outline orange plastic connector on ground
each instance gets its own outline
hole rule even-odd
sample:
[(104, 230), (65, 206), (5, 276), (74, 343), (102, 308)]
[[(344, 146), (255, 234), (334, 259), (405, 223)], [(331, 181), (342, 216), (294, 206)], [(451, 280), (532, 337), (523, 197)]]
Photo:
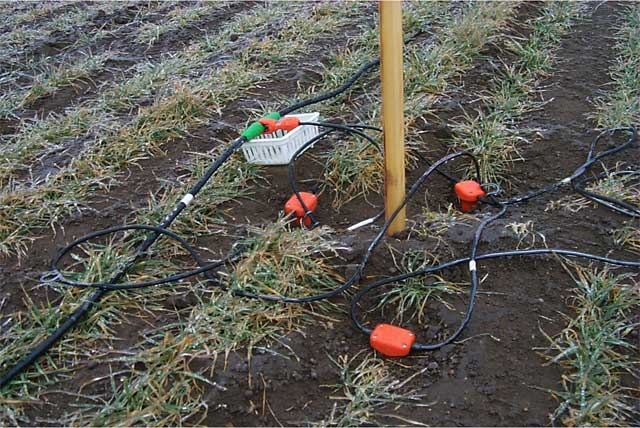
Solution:
[(285, 117), (278, 120), (274, 119), (267, 118), (263, 118), (259, 119), (259, 123), (266, 127), (265, 133), (272, 133), (278, 130), (291, 131), (296, 128), (300, 125), (300, 120), (295, 117)]
[[(284, 209), (286, 216), (294, 212), (299, 222), (302, 222), (307, 227), (311, 225), (311, 218), (308, 216), (305, 217), (306, 212), (295, 193), (285, 204)], [(317, 208), (318, 202), (317, 196), (315, 194), (307, 192), (299, 192), (301, 198), (309, 211), (312, 212)]]
[(370, 344), (372, 348), (389, 357), (400, 357), (408, 355), (414, 342), (416, 337), (414, 333), (406, 329), (392, 325), (383, 323), (376, 326), (370, 335)]
[(471, 212), (478, 202), (478, 198), (486, 195), (479, 183), (473, 180), (467, 180), (456, 183), (454, 187), (455, 192), (460, 202), (462, 212)]

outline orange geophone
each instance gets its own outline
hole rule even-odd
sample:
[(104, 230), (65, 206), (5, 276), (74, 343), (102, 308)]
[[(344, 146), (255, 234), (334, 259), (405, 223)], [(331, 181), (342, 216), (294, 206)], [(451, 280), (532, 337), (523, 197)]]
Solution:
[[(298, 221), (306, 226), (310, 226), (312, 220), (308, 214), (312, 212), (317, 208), (318, 202), (317, 196), (315, 194), (307, 192), (299, 192), (300, 200), (294, 193), (285, 204), (284, 209), (286, 216), (294, 212)], [(301, 199), (304, 204), (304, 208), (301, 202)], [(304, 210), (306, 206), (307, 210)]]
[(460, 202), (461, 210), (464, 212), (469, 212), (473, 210), (475, 206), (479, 201), (479, 197), (484, 197), (486, 194), (479, 183), (473, 180), (464, 180), (455, 184), (454, 189), (457, 196)]
[(408, 355), (414, 342), (416, 337), (414, 333), (406, 329), (389, 324), (382, 323), (376, 326), (370, 335), (370, 343), (371, 347), (388, 357), (400, 357)]

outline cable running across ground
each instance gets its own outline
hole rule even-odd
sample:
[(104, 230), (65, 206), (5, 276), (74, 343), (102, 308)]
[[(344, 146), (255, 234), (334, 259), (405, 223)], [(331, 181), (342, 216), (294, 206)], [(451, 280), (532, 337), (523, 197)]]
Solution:
[[(179, 200), (171, 212), (156, 226), (137, 224), (118, 226), (91, 233), (74, 241), (62, 248), (53, 261), (51, 270), (42, 275), (41, 281), (76, 287), (95, 288), (94, 292), (72, 313), (66, 321), (0, 378), (0, 388), (4, 387), (49, 349), (56, 341), (81, 320), (84, 315), (109, 291), (134, 289), (164, 285), (198, 275), (205, 275), (207, 282), (223, 290), (229, 289), (213, 272), (229, 263), (243, 258), (243, 248), (237, 248), (221, 260), (206, 262), (186, 240), (168, 229), (177, 217), (190, 205), (206, 183), (233, 154), (246, 142), (265, 132), (266, 127), (258, 121), (249, 126), (238, 139), (234, 140), (208, 168), (187, 194)], [(354, 326), (367, 335), (372, 331), (358, 320), (358, 305), (366, 294), (379, 287), (397, 283), (412, 277), (437, 272), (466, 263), (471, 277), (471, 286), (468, 306), (459, 327), (447, 339), (435, 344), (412, 344), (411, 349), (421, 351), (436, 349), (454, 341), (470, 322), (479, 285), (477, 262), (494, 258), (552, 255), (582, 258), (625, 267), (640, 268), (640, 261), (624, 261), (597, 255), (561, 249), (535, 249), (479, 254), (478, 249), (483, 231), (494, 221), (504, 215), (510, 206), (526, 202), (568, 185), (583, 196), (620, 214), (636, 217), (640, 216), (640, 209), (630, 204), (591, 192), (585, 186), (602, 175), (584, 176), (596, 162), (630, 147), (638, 140), (635, 128), (622, 128), (603, 131), (593, 140), (585, 162), (571, 175), (538, 191), (502, 201), (500, 187), (492, 183), (483, 183), (478, 162), (473, 154), (463, 151), (450, 154), (435, 162), (429, 161), (425, 156), (417, 154), (429, 166), (409, 189), (402, 203), (384, 223), (367, 248), (354, 273), (340, 286), (324, 293), (303, 297), (294, 297), (258, 294), (236, 289), (230, 290), (235, 296), (276, 302), (297, 304), (314, 302), (335, 297), (359, 283), (373, 252), (382, 241), (388, 228), (403, 207), (410, 201), (425, 182), (436, 172), (453, 183), (461, 181), (444, 170), (445, 164), (460, 159), (468, 159), (473, 166), (477, 182), (485, 189), (493, 189), (477, 200), (496, 211), (481, 222), (475, 232), (468, 256), (367, 285), (354, 296), (351, 303), (351, 316)], [(136, 230), (148, 232), (147, 236), (135, 249), (129, 259), (108, 282), (90, 283), (75, 281), (66, 278), (59, 265), (65, 257), (80, 245), (94, 239), (122, 232)], [(161, 237), (165, 237), (178, 243), (196, 263), (198, 268), (155, 280), (133, 283), (121, 283), (127, 272), (149, 249)], [(301, 122), (301, 126), (312, 125), (327, 129), (297, 149), (288, 166), (288, 176), (293, 192), (311, 221), (310, 228), (320, 224), (305, 204), (295, 180), (295, 162), (317, 142), (337, 132), (350, 134), (363, 139), (380, 151), (377, 141), (365, 131), (382, 131), (375, 127), (366, 125)], [(339, 88), (308, 100), (301, 101), (276, 113), (265, 116), (269, 120), (277, 119), (297, 110), (334, 97), (346, 91), (364, 74), (380, 63), (376, 60), (365, 64)], [(623, 132), (631, 133), (631, 137), (624, 143), (599, 153), (595, 151), (602, 137)], [(384, 216), (382, 212), (361, 224), (370, 224), (378, 221)], [(624, 171), (619, 174), (640, 175), (640, 171)]]

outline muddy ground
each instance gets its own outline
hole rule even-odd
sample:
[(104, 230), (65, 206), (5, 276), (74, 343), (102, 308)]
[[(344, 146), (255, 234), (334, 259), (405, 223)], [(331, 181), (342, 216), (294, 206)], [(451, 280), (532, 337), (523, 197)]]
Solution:
[[(421, 407), (381, 408), (377, 421), (388, 424), (402, 424), (403, 420), (382, 415), (391, 414), (430, 425), (517, 425), (538, 426), (551, 425), (550, 416), (559, 404), (545, 389), (560, 390), (561, 368), (547, 365), (539, 350), (549, 345), (541, 330), (553, 335), (565, 325), (560, 313), (571, 312), (565, 303), (574, 283), (561, 264), (552, 258), (498, 260), (480, 263), (481, 290), (472, 320), (460, 342), (434, 352), (413, 355), (390, 363), (393, 375), (401, 380), (421, 371), (407, 386), (421, 397)], [(206, 386), (205, 398), (210, 408), (203, 424), (222, 426), (300, 424), (327, 418), (335, 402), (328, 397), (342, 394), (333, 387), (339, 380), (337, 369), (328, 357), (357, 354), (368, 349), (368, 338), (353, 328), (346, 314), (336, 314), (337, 323), (322, 319), (300, 332), (288, 334), (270, 347), (273, 352), (255, 351), (250, 361), (243, 350), (230, 356), (226, 369), (220, 364), (212, 379), (219, 387)], [(589, 14), (566, 35), (558, 55), (559, 61), (543, 95), (548, 102), (542, 110), (527, 115), (522, 126), (542, 130), (533, 144), (521, 146), (522, 161), (513, 165), (510, 194), (526, 193), (566, 176), (583, 162), (591, 138), (596, 134), (587, 115), (594, 110), (591, 102), (609, 81), (608, 70), (613, 61), (612, 40), (620, 4), (589, 4)], [(58, 247), (92, 230), (122, 223), (125, 217), (145, 203), (141, 197), (159, 186), (157, 178), (175, 166), (185, 148), (195, 151), (209, 149), (212, 139), (233, 139), (233, 131), (212, 124), (196, 131), (193, 138), (172, 143), (165, 156), (142, 162), (142, 170), (134, 170), (123, 186), (114, 189), (94, 206), (101, 211), (66, 220), (54, 234), (47, 232), (31, 246), (25, 259), (6, 258), (0, 261), (0, 298), (14, 295), (7, 309), (17, 309), (23, 304), (13, 290), (32, 289)], [(627, 223), (627, 218), (599, 207), (583, 210), (577, 215), (564, 210), (546, 211), (547, 202), (569, 194), (564, 191), (514, 208), (485, 232), (479, 252), (514, 249), (519, 239), (505, 227), (508, 223), (533, 221), (536, 231), (546, 237), (547, 246), (629, 258), (614, 245), (611, 231)], [(228, 218), (257, 224), (272, 222), (290, 193), (284, 166), (267, 168), (266, 179), (250, 200), (228, 204)], [(434, 160), (446, 153), (450, 132), (447, 123), (471, 106), (464, 90), (451, 95), (439, 105), (438, 117), (420, 125), (428, 155)], [(339, 211), (331, 210), (326, 197), (317, 212), (317, 219), (339, 231), (378, 212), (383, 205), (379, 194), (352, 201)], [(418, 221), (422, 207), (443, 208), (455, 198), (448, 182), (436, 177), (408, 209), (409, 222)], [(457, 326), (459, 316), (433, 304), (426, 309), (431, 324), (416, 332), (421, 343), (443, 337)], [(34, 424), (51, 423), (75, 400), (66, 394), (47, 394), (47, 403), (32, 406), (28, 412)], [(354, 248), (336, 268), (345, 275), (359, 259), (377, 229), (368, 227), (353, 233), (341, 232), (340, 239)], [(455, 226), (444, 237), (450, 249), (441, 257), (465, 257), (473, 232), (471, 227)], [(365, 272), (367, 281), (396, 273), (389, 262), (388, 250), (380, 247)], [(429, 250), (435, 242), (420, 239), (415, 233), (386, 240), (398, 251)], [(464, 77), (465, 88), (481, 88), (491, 77), (491, 72), (482, 61)], [(122, 327), (123, 343), (137, 343), (145, 328), (134, 321)], [(228, 112), (232, 125), (240, 127), (246, 118), (240, 101)], [(59, 388), (106, 371), (99, 363)], [(637, 146), (612, 161), (640, 162), (640, 150)], [(295, 88), (285, 77), (272, 85), (284, 94)], [(460, 268), (444, 273), (447, 279), (464, 280), (467, 274)], [(208, 238), (205, 242), (213, 248), (228, 248), (229, 242)], [(408, 173), (409, 184), (419, 176), (422, 167)], [(48, 293), (42, 289), (32, 290), (36, 299), (44, 299)], [(300, 168), (302, 177), (310, 178), (317, 170)], [(380, 319), (380, 313), (372, 313), (366, 318), (371, 324)], [(337, 298), (334, 302), (347, 308), (349, 298)], [(36, 107), (44, 112), (51, 108), (46, 101)], [(311, 82), (318, 76), (311, 71), (303, 79)], [(523, 16), (536, 12), (528, 9), (520, 11)], [(261, 406), (265, 396), (271, 410)], [(463, 309), (465, 301), (458, 301), (455, 308)]]

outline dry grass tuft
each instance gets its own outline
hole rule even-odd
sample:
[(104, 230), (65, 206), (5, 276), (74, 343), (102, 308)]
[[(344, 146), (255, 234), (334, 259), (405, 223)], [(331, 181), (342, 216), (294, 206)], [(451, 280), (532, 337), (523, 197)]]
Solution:
[(584, 268), (578, 268), (574, 279), (578, 287), (569, 302), (576, 314), (564, 316), (568, 323), (567, 327), (553, 338), (547, 336), (552, 344), (546, 353), (551, 363), (560, 364), (565, 370), (562, 380), (563, 390), (552, 392), (560, 401), (560, 405), (553, 414), (554, 419), (558, 418), (567, 426), (628, 426), (637, 410), (633, 408), (633, 395), (638, 394), (638, 389), (623, 386), (623, 377), (628, 374), (637, 378), (638, 360), (634, 358), (636, 347), (628, 335), (639, 326), (631, 320), (630, 315), (640, 304), (638, 285), (631, 275), (620, 274), (616, 275), (605, 270), (595, 271)]

